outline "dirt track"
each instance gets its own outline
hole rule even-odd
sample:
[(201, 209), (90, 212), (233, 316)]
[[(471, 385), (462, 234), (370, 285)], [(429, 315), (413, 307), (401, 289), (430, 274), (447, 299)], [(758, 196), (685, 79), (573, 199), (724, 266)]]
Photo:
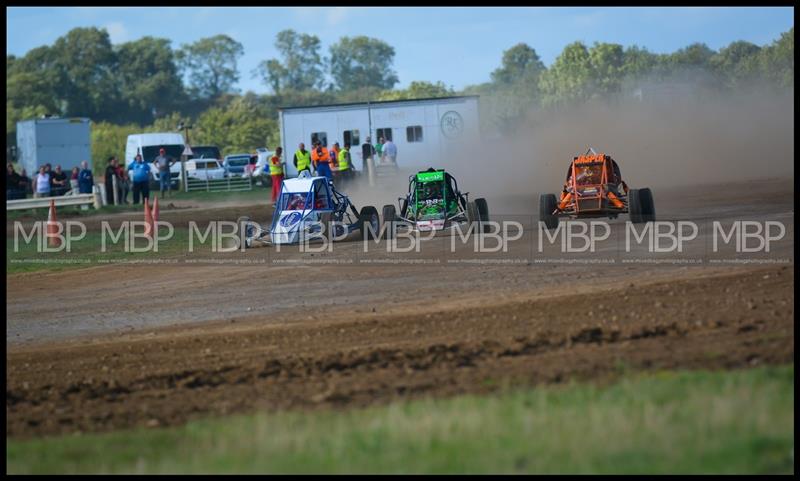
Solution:
[[(703, 220), (729, 218), (779, 219), (789, 224), (789, 234), (771, 255), (791, 259), (789, 265), (568, 265), (447, 263), (428, 265), (401, 264), (235, 265), (196, 264), (100, 267), (59, 273), (7, 276), (7, 436), (22, 436), (173, 424), (197, 417), (263, 409), (363, 405), (410, 396), (484, 392), (506, 385), (558, 382), (573, 377), (598, 379), (611, 376), (624, 366), (637, 369), (684, 367), (726, 368), (793, 361), (794, 345), (793, 189), (788, 182), (749, 183), (746, 190), (726, 186), (656, 198), (659, 218)], [(332, 259), (364, 259), (356, 243), (344, 243)], [(277, 259), (269, 248), (228, 255), (228, 259)], [(434, 239), (418, 259), (441, 257), (446, 240)], [(509, 258), (529, 258), (531, 239), (524, 239), (507, 254)], [(495, 213), (522, 214), (516, 203), (493, 202)], [(44, 292), (53, 303), (38, 303)], [(299, 257), (288, 252), (280, 261)], [(134, 293), (145, 300), (134, 305)], [(470, 257), (459, 251), (452, 258)]]

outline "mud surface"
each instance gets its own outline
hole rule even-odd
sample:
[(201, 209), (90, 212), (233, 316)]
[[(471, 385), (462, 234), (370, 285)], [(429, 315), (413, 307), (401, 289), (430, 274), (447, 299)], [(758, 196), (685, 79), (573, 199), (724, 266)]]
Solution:
[[(523, 237), (501, 257), (523, 263), (479, 263), (466, 247), (447, 253), (448, 238), (431, 239), (423, 250), (407, 257), (441, 262), (414, 264), (376, 262), (389, 257), (384, 251), (364, 253), (358, 242), (345, 242), (332, 253), (277, 253), (271, 248), (226, 254), (225, 260), (267, 260), (262, 266), (182, 262), (174, 265), (118, 265), (51, 273), (7, 275), (7, 435), (15, 437), (179, 424), (194, 418), (263, 409), (308, 409), (365, 405), (418, 396), (489, 392), (502, 387), (610, 377), (625, 369), (690, 368), (732, 368), (794, 361), (793, 187), (789, 181), (765, 181), (655, 193), (659, 219), (690, 219), (700, 222), (746, 218), (784, 221), (789, 232), (768, 256), (789, 259), (789, 264), (655, 264), (567, 265), (535, 262), (536, 258), (555, 259), (555, 253), (536, 254), (534, 237)], [(517, 198), (489, 198), (493, 214), (530, 222), (533, 197)], [(695, 251), (664, 255), (666, 260), (708, 253), (705, 230)], [(618, 243), (586, 256), (589, 260), (617, 256)], [(224, 221), (246, 214), (265, 221), (241, 208), (229, 208)], [(621, 223), (612, 225), (612, 240), (623, 232)]]

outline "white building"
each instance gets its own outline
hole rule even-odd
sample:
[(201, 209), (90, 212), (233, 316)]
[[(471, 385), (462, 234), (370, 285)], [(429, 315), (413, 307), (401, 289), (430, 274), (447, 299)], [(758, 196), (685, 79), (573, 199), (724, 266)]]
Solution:
[(354, 103), (304, 107), (285, 107), (279, 109), (279, 120), (282, 146), (289, 176), (295, 176), (297, 172), (291, 160), (301, 141), (309, 151), (314, 141), (318, 139), (330, 149), (336, 141), (342, 148), (346, 142), (351, 143), (351, 158), (355, 167), (360, 170), (364, 169), (361, 146), (369, 135), (374, 146), (380, 137), (391, 139), (396, 145), (398, 150), (397, 163), (401, 169), (408, 168), (427, 167), (438, 164), (437, 160), (458, 152), (466, 140), (476, 140), (479, 134), (478, 96), (457, 96), (440, 98)]

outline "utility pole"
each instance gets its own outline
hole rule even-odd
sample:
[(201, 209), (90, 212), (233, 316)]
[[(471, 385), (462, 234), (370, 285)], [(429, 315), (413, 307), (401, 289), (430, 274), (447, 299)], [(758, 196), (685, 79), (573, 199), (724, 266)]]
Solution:
[(192, 126), (180, 120), (176, 130), (183, 131), (186, 144), (181, 156), (181, 178), (180, 176), (182, 190), (188, 192), (188, 180), (186, 177), (186, 172), (185, 163), (188, 159), (188, 155), (191, 154), (191, 145), (189, 137), (189, 132), (192, 128)]

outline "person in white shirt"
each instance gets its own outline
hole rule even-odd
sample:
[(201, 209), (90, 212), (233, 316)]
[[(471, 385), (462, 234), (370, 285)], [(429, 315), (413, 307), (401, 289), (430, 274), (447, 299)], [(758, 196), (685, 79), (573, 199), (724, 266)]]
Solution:
[(390, 163), (395, 164), (397, 155), (397, 148), (395, 144), (389, 139), (387, 139), (383, 147), (383, 153)]

